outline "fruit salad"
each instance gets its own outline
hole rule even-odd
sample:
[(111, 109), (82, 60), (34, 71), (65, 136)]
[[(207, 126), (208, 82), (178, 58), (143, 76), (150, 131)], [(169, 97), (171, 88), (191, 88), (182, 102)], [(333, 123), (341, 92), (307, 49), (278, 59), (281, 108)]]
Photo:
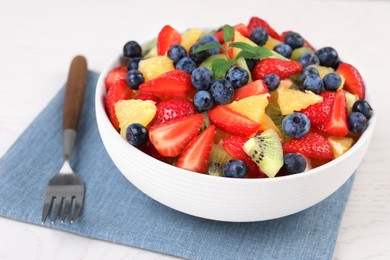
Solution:
[(155, 40), (144, 46), (133, 40), (126, 43), (123, 48), (122, 64), (108, 72), (105, 78), (106, 95), (105, 104), (107, 114), (114, 128), (129, 144), (160, 161), (197, 173), (234, 178), (271, 178), (300, 173), (322, 165), (342, 155), (351, 148), (368, 126), (368, 121), (372, 115), (372, 108), (365, 98), (365, 85), (359, 72), (354, 66), (341, 60), (337, 51), (331, 47), (314, 48), (300, 33), (289, 31), (279, 33), (261, 18), (252, 17), (247, 24), (225, 25), (210, 32), (199, 28), (191, 28), (181, 33), (169, 25), (163, 27)]

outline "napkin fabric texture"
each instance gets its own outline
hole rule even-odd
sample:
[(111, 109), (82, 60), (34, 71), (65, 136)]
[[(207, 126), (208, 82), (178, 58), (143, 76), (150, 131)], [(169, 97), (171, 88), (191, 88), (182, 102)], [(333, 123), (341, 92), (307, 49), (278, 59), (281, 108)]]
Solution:
[[(273, 220), (248, 223), (233, 223), (208, 220), (188, 215), (169, 208), (148, 197), (130, 183), (119, 171), (108, 156), (99, 135), (95, 117), (94, 96), (98, 73), (90, 72), (72, 164), (76, 172), (84, 180), (86, 187), (84, 205), (80, 216), (74, 224), (63, 223), (52, 224), (47, 220), (45, 226), (66, 231), (84, 236), (142, 248), (189, 259), (331, 259), (334, 249), (339, 227), (352, 184), (352, 178), (335, 193), (320, 203), (308, 209), (293, 215)], [(62, 116), (64, 89), (62, 89), (25, 131), (16, 142), (0, 160), (0, 215), (25, 222), (41, 225), (41, 214), (45, 189), (49, 179), (59, 170), (62, 162)], [(137, 158), (128, 158), (128, 160), (137, 160)]]

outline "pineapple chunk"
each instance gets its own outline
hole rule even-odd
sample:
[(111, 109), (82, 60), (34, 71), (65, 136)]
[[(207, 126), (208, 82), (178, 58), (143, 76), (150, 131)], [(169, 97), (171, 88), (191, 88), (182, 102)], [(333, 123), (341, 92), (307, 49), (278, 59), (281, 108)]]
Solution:
[(303, 92), (299, 90), (290, 89), (278, 88), (278, 97), (277, 102), (279, 105), (282, 115), (287, 115), (292, 113), (296, 111), (299, 111), (309, 106), (317, 103), (322, 102), (323, 98), (321, 96), (317, 95), (310, 91)]
[(328, 137), (328, 139), (329, 142), (332, 147), (335, 158), (340, 156), (350, 149), (353, 143), (353, 138), (345, 137), (339, 137), (332, 136)]
[(358, 95), (353, 94), (345, 90), (344, 89), (346, 99), (346, 103), (348, 111), (348, 115), (352, 113), (352, 108), (354, 103), (359, 99)]
[(156, 56), (158, 57), (148, 58), (150, 59), (141, 60), (139, 64), (139, 69), (143, 75), (145, 82), (149, 81), (161, 75), (162, 74), (175, 69), (173, 63), (173, 62), (169, 57), (165, 56)]
[(198, 28), (192, 28), (184, 32), (181, 38), (181, 44), (186, 50), (188, 52), (192, 45), (196, 43), (199, 39), (202, 33), (202, 29)]
[(264, 114), (262, 119), (260, 123), (261, 124), (260, 129), (261, 131), (265, 131), (269, 129), (273, 129), (277, 134), (282, 141), (283, 139), (283, 135), (280, 130), (275, 124), (271, 118), (266, 114)]
[[(252, 46), (256, 47), (259, 46), (248, 38), (244, 37), (242, 34), (237, 31), (235, 31), (234, 34), (234, 42), (242, 42), (248, 44)], [(235, 48), (233, 48), (233, 54), (235, 58), (241, 51), (241, 49)]]
[(262, 94), (258, 95), (250, 96), (237, 101), (235, 101), (227, 105), (226, 106), (239, 113), (255, 121), (260, 123), (262, 120), (265, 113), (265, 109), (269, 102), (268, 99), (269, 95), (267, 92), (266, 94)]
[(268, 37), (268, 39), (264, 46), (261, 46), (270, 50), (273, 50), (275, 46), (282, 43), (282, 42), (279, 41), (271, 37)]

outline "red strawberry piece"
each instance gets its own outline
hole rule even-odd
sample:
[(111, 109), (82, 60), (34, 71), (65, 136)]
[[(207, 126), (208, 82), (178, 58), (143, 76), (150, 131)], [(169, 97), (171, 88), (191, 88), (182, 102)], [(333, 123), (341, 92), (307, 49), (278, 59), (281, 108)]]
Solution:
[(130, 99), (132, 95), (132, 91), (127, 84), (126, 80), (123, 80), (123, 79), (118, 81), (109, 89), (105, 98), (105, 105), (107, 112), (107, 113), (112, 124), (115, 128), (117, 130), (119, 130), (119, 123), (115, 113), (115, 103), (119, 101), (120, 100), (126, 100)]
[(268, 89), (265, 84), (263, 80), (257, 80), (235, 90), (233, 98), (233, 101), (236, 101), (250, 96), (268, 93)]
[(203, 173), (207, 168), (209, 164), (210, 160), (210, 156), (212, 148), (215, 132), (215, 128), (212, 124), (204, 131), (194, 139), (190, 142), (178, 159), (176, 166), (185, 169), (196, 172)]
[(117, 81), (126, 79), (126, 75), (128, 71), (127, 67), (125, 66), (119, 66), (114, 68), (108, 72), (105, 78), (105, 82), (106, 90), (107, 92)]
[[(248, 38), (250, 36), (247, 27), (242, 23), (241, 23), (234, 26), (232, 27), (237, 31), (243, 36)], [(221, 30), (217, 32), (213, 35), (220, 41), (218, 42), (222, 43), (224, 42), (223, 35), (224, 37), (224, 32), (225, 31)]]
[(221, 53), (222, 54), (226, 54), (226, 50), (225, 52), (226, 48), (228, 51), (228, 55), (230, 59), (234, 59), (234, 48), (228, 48), (229, 44), (233, 42), (231, 41), (230, 41), (226, 43), (225, 42), (221, 44), (225, 47), (220, 49)]
[(176, 44), (180, 44), (181, 38), (181, 36), (179, 32), (170, 26), (166, 24), (159, 33), (158, 35), (157, 42), (157, 47), (158, 55), (162, 56), (166, 54), (166, 53), (170, 47)]
[[(310, 48), (312, 51), (315, 51), (315, 49), (304, 37), (304, 47)], [(284, 38), (287, 33), (292, 32), (293, 31), (288, 30), (290, 31), (286, 31), (281, 34), (281, 38), (284, 42)]]
[(203, 115), (199, 114), (195, 114), (184, 118), (180, 118), (171, 120), (154, 126), (149, 129), (149, 138), (158, 152), (160, 154), (164, 156), (175, 157), (179, 155), (184, 149), (188, 144), (188, 143), (196, 137), (202, 125), (203, 121)]
[(214, 125), (222, 130), (227, 133), (234, 135), (238, 135), (249, 136), (257, 132), (260, 126), (259, 123), (225, 106), (219, 105), (213, 109), (208, 112), (210, 120)]
[(267, 59), (260, 60), (255, 66), (252, 72), (252, 77), (254, 80), (263, 79), (267, 75), (273, 73), (277, 74), (281, 79), (285, 79), (291, 76), (299, 74), (302, 69), (302, 65), (299, 62), (290, 60), (284, 60), (273, 58), (265, 58)]
[(245, 144), (248, 139), (247, 137), (239, 136), (231, 136), (223, 141), (223, 146), (226, 151), (234, 158), (240, 160), (241, 160), (247, 165), (248, 171), (247, 176), (250, 178), (268, 178), (268, 176), (262, 172), (256, 163), (252, 160), (250, 156), (247, 155), (243, 149), (244, 144)]
[(324, 98), (322, 102), (311, 105), (305, 109), (301, 110), (300, 112), (304, 113), (309, 119), (311, 124), (311, 127), (314, 127), (320, 130), (324, 131), (325, 128), (330, 120), (330, 118), (336, 94), (336, 92), (325, 92), (319, 95), (323, 97)]
[(150, 141), (147, 142), (147, 143), (139, 147), (138, 148), (138, 149), (152, 157), (158, 160), (166, 163), (171, 164), (173, 163), (173, 158), (171, 157), (167, 157), (160, 155), (156, 149)]
[(283, 149), (284, 153), (300, 153), (310, 158), (326, 160), (330, 160), (334, 158), (333, 150), (330, 144), (326, 138), (318, 133), (311, 131), (303, 137), (298, 139), (292, 139), (287, 142), (282, 144)]
[(157, 110), (156, 115), (154, 119), (155, 120), (155, 124), (157, 124), (178, 118), (182, 118), (196, 113), (197, 111), (194, 105), (194, 103), (188, 100), (180, 99), (169, 99), (171, 100), (166, 100), (162, 101), (157, 104)]
[(349, 131), (347, 119), (347, 110), (345, 93), (342, 89), (336, 92), (336, 93), (333, 106), (332, 109), (329, 120), (327, 124), (324, 129), (324, 132), (330, 135), (339, 136), (343, 136), (347, 135)]
[(281, 40), (281, 36), (265, 21), (262, 19), (258, 17), (252, 17), (249, 22), (247, 27), (249, 35), (251, 35), (254, 29), (260, 27), (266, 30), (268, 34), (268, 35), (277, 40)]
[(340, 63), (338, 67), (336, 72), (343, 76), (344, 76), (345, 79), (344, 88), (345, 89), (353, 94), (354, 94), (358, 95), (359, 99), (364, 99), (365, 95), (365, 85), (363, 80), (358, 70), (350, 64), (346, 63)]
[(153, 94), (160, 97), (171, 98), (185, 98), (189, 96), (193, 95), (196, 90), (193, 86), (191, 82), (191, 75), (181, 70), (174, 70), (165, 73), (151, 80), (140, 85), (139, 88), (140, 92), (152, 93)]
[(140, 93), (135, 97), (133, 98), (135, 99), (142, 100), (147, 101), (145, 100), (150, 100), (155, 102), (158, 103), (161, 99), (155, 95), (151, 93), (145, 93), (147, 92), (143, 93), (142, 92)]

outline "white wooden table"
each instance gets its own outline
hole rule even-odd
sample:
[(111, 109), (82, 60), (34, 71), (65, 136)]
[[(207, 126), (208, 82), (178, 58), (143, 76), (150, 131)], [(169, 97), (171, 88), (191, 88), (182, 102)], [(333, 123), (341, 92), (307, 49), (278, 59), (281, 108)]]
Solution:
[[(341, 226), (334, 255), (334, 259), (390, 259), (390, 145), (389, 137), (390, 119), (388, 106), (390, 95), (389, 75), (390, 69), (390, 40), (388, 26), (390, 22), (390, 1), (249, 1), (185, 1), (175, 0), (155, 1), (80, 1), (20, 0), (16, 1), (1, 1), (0, 6), (0, 157), (5, 152), (59, 89), (66, 79), (68, 66), (72, 57), (77, 54), (84, 54), (88, 59), (90, 69), (100, 71), (120, 52), (124, 43), (132, 39), (142, 42), (156, 35), (163, 25), (169, 24), (181, 31), (191, 26), (204, 27), (217, 26), (227, 23), (247, 22), (253, 14), (267, 19), (278, 31), (292, 29), (300, 33), (319, 46), (332, 45), (344, 58), (358, 67), (376, 96), (376, 112), (379, 116), (376, 132), (366, 156), (359, 169)], [(134, 248), (90, 239), (54, 230), (0, 218), (0, 259), (167, 259), (172, 257)]]

